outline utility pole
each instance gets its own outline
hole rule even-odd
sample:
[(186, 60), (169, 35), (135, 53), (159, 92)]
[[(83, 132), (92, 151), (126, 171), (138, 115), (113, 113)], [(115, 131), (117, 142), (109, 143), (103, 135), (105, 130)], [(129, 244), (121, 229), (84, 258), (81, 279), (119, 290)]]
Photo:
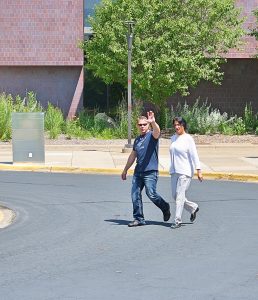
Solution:
[(131, 20), (129, 21), (125, 21), (126, 26), (127, 24), (128, 30), (127, 34), (128, 52), (128, 144), (125, 145), (125, 148), (132, 148), (131, 140), (132, 126), (132, 75), (131, 66), (132, 52), (133, 32), (133, 27), (135, 23), (135, 22)]

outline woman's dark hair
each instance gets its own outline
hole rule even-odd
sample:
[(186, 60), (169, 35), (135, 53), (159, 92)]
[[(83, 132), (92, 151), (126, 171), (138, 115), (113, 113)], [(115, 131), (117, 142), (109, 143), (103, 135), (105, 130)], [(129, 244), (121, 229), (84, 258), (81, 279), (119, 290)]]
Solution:
[(177, 117), (173, 118), (172, 122), (173, 126), (176, 121), (181, 125), (183, 126), (186, 131), (187, 129), (187, 124), (185, 119), (181, 117)]

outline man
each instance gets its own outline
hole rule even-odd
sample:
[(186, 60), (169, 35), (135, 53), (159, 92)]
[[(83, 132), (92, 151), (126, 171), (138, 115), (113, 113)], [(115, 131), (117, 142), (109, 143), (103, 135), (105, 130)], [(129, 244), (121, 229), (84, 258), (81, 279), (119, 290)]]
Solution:
[[(148, 197), (156, 206), (160, 208), (163, 213), (163, 217), (164, 221), (168, 221), (170, 217), (170, 205), (156, 192), (156, 188), (158, 177), (158, 145), (160, 134), (160, 127), (155, 121), (154, 112), (150, 111), (147, 114), (147, 119), (144, 115), (138, 118), (138, 127), (140, 135), (135, 139), (132, 152), (129, 156), (126, 164), (121, 176), (123, 180), (126, 180), (127, 172), (137, 158), (132, 184), (131, 194), (133, 206), (133, 214), (134, 220), (127, 225), (130, 227), (134, 227), (144, 225), (146, 224), (144, 219), (142, 199), (142, 191), (144, 187)], [(149, 129), (151, 124), (152, 130)]]

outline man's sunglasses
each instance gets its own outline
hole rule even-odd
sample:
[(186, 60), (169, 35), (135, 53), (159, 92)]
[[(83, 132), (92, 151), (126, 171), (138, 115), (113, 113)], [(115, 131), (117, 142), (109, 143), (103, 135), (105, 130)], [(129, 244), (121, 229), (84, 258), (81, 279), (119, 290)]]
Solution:
[(139, 127), (143, 126), (147, 126), (149, 124), (145, 123), (143, 124), (138, 124)]

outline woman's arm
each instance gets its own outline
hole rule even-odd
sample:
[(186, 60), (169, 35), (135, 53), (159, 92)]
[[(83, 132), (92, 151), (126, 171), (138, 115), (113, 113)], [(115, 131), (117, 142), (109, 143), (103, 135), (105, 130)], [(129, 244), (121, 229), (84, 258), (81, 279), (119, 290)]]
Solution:
[(200, 162), (196, 146), (193, 138), (190, 135), (190, 139), (189, 150), (190, 156), (192, 160), (197, 171), (197, 176), (200, 182), (201, 181), (203, 180), (203, 177), (201, 169)]

